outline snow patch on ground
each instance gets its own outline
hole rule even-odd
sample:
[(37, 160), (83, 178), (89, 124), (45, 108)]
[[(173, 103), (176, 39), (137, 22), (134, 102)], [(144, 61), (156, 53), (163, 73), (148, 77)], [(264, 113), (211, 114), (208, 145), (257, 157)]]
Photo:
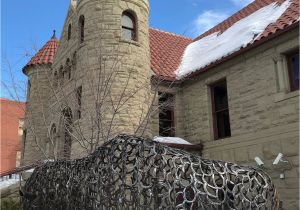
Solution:
[(3, 189), (19, 182), (19, 179), (9, 179), (1, 181), (0, 182), (0, 189)]
[(35, 168), (31, 168), (33, 169), (26, 170), (25, 172), (33, 173)]
[(165, 143), (178, 144), (186, 144), (190, 145), (192, 144), (187, 141), (181, 138), (177, 137), (154, 137), (154, 139), (153, 140), (161, 143)]
[(243, 47), (245, 47), (252, 42), (264, 31), (266, 27), (272, 23), (276, 22), (279, 17), (283, 14), (290, 5), (290, 0), (287, 0), (279, 6), (276, 2), (262, 8), (250, 15), (244, 18), (232, 25), (232, 26), (222, 33), (218, 32), (212, 34), (192, 43), (187, 47), (183, 55), (181, 63), (179, 67), (176, 71), (176, 78), (180, 79), (195, 71), (200, 69), (216, 61), (237, 51)]

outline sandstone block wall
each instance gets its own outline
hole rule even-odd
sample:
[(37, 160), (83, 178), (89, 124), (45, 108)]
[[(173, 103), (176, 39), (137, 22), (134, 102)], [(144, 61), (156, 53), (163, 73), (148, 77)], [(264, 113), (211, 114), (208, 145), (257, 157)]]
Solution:
[[(287, 88), (282, 88), (278, 86), (278, 81), (283, 78), (278, 78), (278, 71), (286, 72), (287, 70), (285, 65), (279, 69), (277, 63), (278, 58), (283, 58), (283, 63), (285, 58), (284, 54), (299, 47), (298, 43), (299, 31), (296, 29), (262, 45), (214, 68), (192, 80), (186, 82), (176, 96), (176, 132), (177, 136), (182, 137), (194, 143), (204, 142), (204, 156), (209, 158), (235, 162), (250, 165), (255, 165), (254, 157), (259, 156), (265, 163), (266, 169), (274, 180), (283, 201), (284, 208), (290, 210), (299, 208), (299, 187), (299, 91), (290, 92)], [(215, 141), (213, 135), (210, 90), (210, 85), (222, 78), (226, 78), (227, 82), (228, 99), (231, 130), (231, 137)], [(279, 175), (282, 168), (287, 166), (274, 167), (272, 163), (279, 152), (283, 153), (290, 162), (292, 167), (285, 170), (285, 179), (279, 179)]]
[[(104, 139), (112, 137), (120, 133), (128, 133), (133, 134), (141, 124), (146, 124), (145, 122), (151, 98), (150, 85), (150, 66), (148, 24), (149, 5), (147, 0), (107, 0), (103, 1), (93, 0), (79, 0), (76, 5), (71, 4), (68, 11), (57, 52), (52, 66), (48, 73), (53, 78), (50, 82), (53, 86), (47, 90), (42, 90), (47, 106), (43, 109), (46, 114), (46, 125), (44, 129), (39, 131), (46, 137), (45, 129), (49, 130), (53, 124), (57, 127), (55, 150), (63, 151), (65, 129), (62, 114), (64, 109), (68, 108), (72, 110), (73, 125), (72, 138), (72, 158), (84, 156), (91, 151), (89, 146), (77, 141), (78, 138), (88, 144), (93, 140), (93, 144), (99, 139), (98, 146), (102, 144)], [(121, 35), (121, 19), (123, 11), (130, 11), (136, 18), (137, 40), (133, 41), (124, 40)], [(82, 87), (81, 119), (77, 117), (78, 104), (76, 96), (76, 89)], [(39, 159), (45, 159), (40, 154), (28, 149), (24, 155), (30, 159), (28, 162)], [(31, 121), (39, 122), (41, 118), (37, 108), (38, 104), (32, 101), (32, 107), (35, 111)], [(84, 15), (84, 41), (80, 42), (79, 18)], [(54, 75), (56, 71), (59, 78), (58, 87), (54, 89), (55, 80)], [(65, 77), (68, 65), (71, 69), (71, 78)], [(68, 33), (69, 25), (71, 25), (71, 36), (68, 40)], [(27, 137), (30, 142), (35, 138), (32, 134)]]
[(48, 138), (48, 126), (49, 122), (48, 109), (48, 93), (51, 92), (50, 85), (51, 75), (49, 75), (50, 69), (51, 69), (49, 65), (41, 65), (37, 66), (29, 67), (25, 70), (28, 72), (28, 79), (30, 84), (28, 88), (27, 100), (25, 112), (24, 130), (23, 134), (22, 145), (22, 156), (21, 164), (26, 165), (37, 161), (41, 159), (45, 159), (46, 149), (46, 142)]

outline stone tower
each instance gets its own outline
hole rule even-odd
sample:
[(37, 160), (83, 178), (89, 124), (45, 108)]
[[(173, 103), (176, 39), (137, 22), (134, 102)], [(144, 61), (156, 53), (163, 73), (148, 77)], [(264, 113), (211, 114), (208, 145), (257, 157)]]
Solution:
[[(95, 147), (99, 146), (106, 140), (120, 133), (139, 134), (147, 134), (144, 131), (147, 124), (148, 109), (151, 102), (150, 83), (150, 57), (148, 23), (149, 7), (148, 0), (71, 0), (70, 4), (55, 57), (51, 66), (51, 82), (47, 84), (50, 88), (43, 100), (46, 105), (47, 129), (39, 131), (44, 134), (45, 142), (45, 147), (49, 157), (63, 158), (74, 158), (83, 156), (92, 151)], [(25, 150), (25, 157), (32, 157), (30, 151)], [(37, 114), (34, 118), (41, 120), (41, 116)], [(28, 162), (38, 159), (34, 158)]]
[(58, 43), (54, 33), (52, 37), (39, 51), (29, 62), (23, 69), (23, 73), (28, 76), (27, 99), (25, 114), (24, 132), (23, 139), (23, 164), (43, 158), (45, 158), (46, 150), (46, 141), (48, 134), (48, 125), (49, 121), (48, 110), (48, 100), (50, 95), (51, 89), (51, 67)]

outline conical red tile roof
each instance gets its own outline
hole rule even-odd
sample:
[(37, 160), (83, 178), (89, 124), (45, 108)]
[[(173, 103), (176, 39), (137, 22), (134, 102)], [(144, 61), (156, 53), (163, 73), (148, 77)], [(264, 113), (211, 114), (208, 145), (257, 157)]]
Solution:
[(59, 42), (55, 36), (53, 36), (41, 49), (37, 52), (25, 66), (24, 69), (28, 67), (33, 65), (48, 64), (52, 64), (53, 62), (54, 56), (57, 50), (57, 47)]

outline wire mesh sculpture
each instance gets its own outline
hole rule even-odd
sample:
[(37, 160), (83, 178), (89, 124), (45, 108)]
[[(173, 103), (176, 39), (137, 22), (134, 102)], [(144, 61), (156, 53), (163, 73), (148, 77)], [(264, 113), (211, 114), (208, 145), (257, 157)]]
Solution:
[(57, 210), (74, 209), (86, 210), (91, 209), (118, 209), (122, 210), (131, 209), (178, 209), (229, 210), (266, 209), (270, 210), (277, 209), (278, 199), (276, 191), (269, 176), (261, 170), (249, 167), (239, 166), (235, 164), (221, 161), (208, 160), (181, 150), (171, 148), (153, 141), (127, 135), (120, 135), (98, 148), (93, 154), (85, 158), (76, 160), (49, 162), (35, 169), (33, 173), (26, 183), (23, 190), (23, 209), (53, 209)]

